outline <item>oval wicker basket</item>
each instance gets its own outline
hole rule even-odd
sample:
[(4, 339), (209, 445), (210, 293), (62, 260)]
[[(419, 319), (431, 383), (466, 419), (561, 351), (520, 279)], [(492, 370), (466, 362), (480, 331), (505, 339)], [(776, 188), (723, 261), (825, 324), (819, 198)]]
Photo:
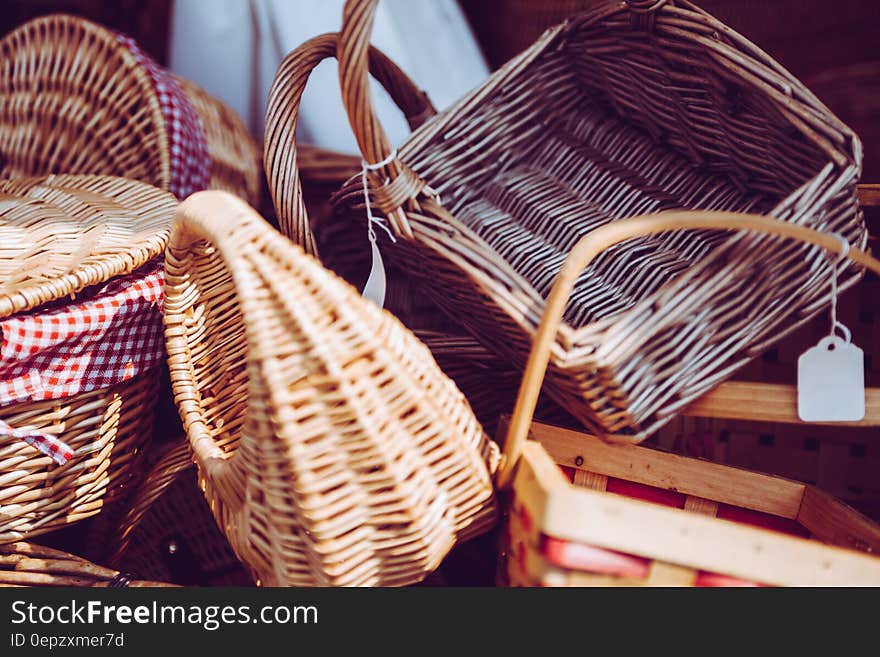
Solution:
[(238, 556), (262, 585), (400, 585), (416, 583), (436, 568), (455, 542), (488, 530), (495, 522), (495, 503), (490, 474), (497, 464), (497, 447), (486, 437), (461, 394), (437, 367), (428, 350), (389, 314), (381, 311), (275, 231), (237, 198), (218, 192), (204, 192), (181, 204), (166, 255), (166, 341), (173, 389), (210, 506)]
[[(172, 191), (180, 198), (207, 187), (231, 191), (256, 204), (260, 193), (259, 150), (239, 118), (228, 108), (195, 85), (170, 74), (141, 51), (133, 41), (79, 17), (57, 14), (29, 21), (0, 40), (0, 177), (34, 176), (52, 173), (117, 175), (138, 180)], [(177, 131), (192, 118), (191, 133)], [(181, 153), (191, 146), (198, 155)]]
[[(143, 266), (163, 253), (176, 203), (169, 193), (131, 180), (96, 176), (51, 176), (43, 178), (0, 182), (0, 236), (5, 247), (0, 264), (0, 318), (54, 317), (52, 311), (81, 307), (98, 285), (134, 271), (139, 282)], [(130, 361), (132, 376), (96, 390), (83, 379), (75, 379), (75, 389), (43, 399), (31, 394), (0, 408), (0, 419), (13, 429), (57, 436), (73, 450), (73, 456), (62, 466), (12, 434), (0, 435), (0, 543), (29, 538), (94, 515), (112, 500), (135, 472), (152, 431), (152, 415), (157, 389), (156, 365), (145, 359), (139, 366)], [(133, 347), (105, 342), (99, 333), (93, 346), (85, 348), (74, 342), (49, 354), (55, 368), (59, 363), (76, 371), (88, 370), (91, 359), (113, 360), (114, 354), (129, 353)], [(130, 311), (154, 324), (161, 338), (161, 315), (157, 304)], [(33, 361), (24, 361), (29, 369), (22, 378), (39, 377), (44, 383), (47, 375)], [(91, 313), (81, 321), (103, 322)], [(10, 336), (4, 336), (4, 355), (10, 347)]]
[[(864, 246), (867, 236), (854, 190), (862, 159), (859, 139), (790, 74), (738, 34), (684, 0), (608, 2), (553, 29), (469, 95), (421, 127), (393, 155), (369, 102), (367, 51), (376, 0), (348, 0), (338, 52), (343, 100), (366, 162), (391, 162), (368, 176), (373, 211), (380, 210), (397, 240), (393, 244), (379, 232), (384, 254), (420, 281), (422, 290), (486, 346), (521, 367), (525, 363), (543, 309), (567, 253), (579, 237), (622, 218), (679, 208), (754, 212), (840, 234), (856, 247)], [(826, 254), (811, 246), (780, 242), (765, 236), (706, 231), (648, 236), (605, 253), (580, 278), (555, 339), (546, 390), (592, 431), (614, 440), (640, 441), (667, 423), (677, 412), (821, 310), (831, 297)], [(363, 206), (363, 186), (359, 177), (349, 181), (337, 197), (339, 204)], [(851, 265), (840, 275), (841, 289), (850, 287), (862, 272)]]
[(125, 573), (97, 565), (79, 557), (59, 550), (30, 543), (17, 542), (8, 544), (0, 544), (0, 587), (24, 586), (31, 587), (94, 587), (98, 588), (153, 587), (174, 586), (163, 582), (138, 580)]

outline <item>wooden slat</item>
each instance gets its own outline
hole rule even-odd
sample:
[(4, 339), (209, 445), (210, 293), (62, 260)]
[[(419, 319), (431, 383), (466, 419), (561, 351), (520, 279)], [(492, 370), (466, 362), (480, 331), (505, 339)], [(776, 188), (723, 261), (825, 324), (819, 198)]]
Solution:
[(533, 441), (526, 441), (513, 483), (517, 503), (525, 506), (533, 519), (534, 529), (560, 539), (580, 542), (626, 553), (763, 583), (790, 586), (880, 586), (880, 559), (852, 551), (823, 545), (819, 543), (717, 519), (572, 486), (562, 476), (561, 471), (541, 445)]
[[(744, 382), (726, 382), (696, 401), (683, 411), (685, 416), (800, 424), (807, 424), (800, 420), (797, 414), (797, 394), (796, 387), (791, 385)], [(864, 419), (856, 422), (812, 423), (833, 426), (880, 426), (880, 388), (867, 388), (866, 393), (866, 414)]]
[(607, 489), (608, 477), (604, 475), (579, 469), (575, 471), (573, 483), (577, 486), (588, 488), (595, 490), (604, 491)]
[(588, 434), (534, 422), (530, 434), (544, 446), (552, 458), (560, 464), (592, 472), (742, 507), (791, 519), (797, 518), (805, 484), (737, 468), (632, 445), (610, 444)]
[(859, 203), (864, 207), (880, 206), (880, 184), (861, 184), (857, 186), (857, 192)]
[(797, 520), (818, 539), (830, 543), (880, 554), (880, 527), (876, 524), (850, 507), (824, 492), (808, 487), (805, 492), (801, 508)]
[(655, 560), (651, 563), (645, 583), (647, 586), (660, 587), (689, 587), (694, 585), (697, 577), (697, 572), (693, 569), (670, 563)]

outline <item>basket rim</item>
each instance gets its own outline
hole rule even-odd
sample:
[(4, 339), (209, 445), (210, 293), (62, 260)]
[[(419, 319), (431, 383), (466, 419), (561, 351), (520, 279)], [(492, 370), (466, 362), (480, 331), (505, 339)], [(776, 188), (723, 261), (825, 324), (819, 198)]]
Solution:
[[(880, 528), (843, 503), (807, 484), (744, 469), (666, 453), (636, 445), (610, 446), (589, 435), (536, 422), (531, 425), (536, 437), (525, 445), (514, 484), (514, 494), (529, 511), (534, 531), (562, 540), (578, 542), (760, 582), (785, 585), (805, 584), (794, 577), (794, 572), (818, 585), (839, 584), (839, 576), (859, 574), (880, 582), (880, 558), (846, 547), (784, 534), (723, 519), (633, 499), (572, 484), (564, 477), (556, 459), (541, 441), (552, 440), (559, 457), (567, 450), (563, 443), (576, 439), (578, 453), (612, 449), (649, 457), (649, 461), (675, 462), (677, 466), (662, 474), (654, 474), (655, 469), (631, 461), (627, 467), (632, 477), (616, 473), (620, 464), (608, 466), (609, 475), (639, 482), (643, 479), (663, 479), (663, 483), (647, 483), (689, 495), (758, 510), (796, 520), (816, 534), (823, 517), (843, 515), (842, 524), (849, 520), (862, 531), (870, 531), (880, 538)], [(662, 538), (647, 532), (641, 537), (630, 531), (616, 532), (613, 527), (642, 526), (632, 521), (635, 516), (651, 520), (653, 530), (662, 527)], [(697, 481), (682, 483), (685, 467), (701, 471)], [(728, 558), (732, 549), (738, 544), (742, 563)], [(771, 496), (765, 499), (756, 491), (763, 491), (762, 484), (771, 487)], [(738, 495), (749, 498), (755, 507), (735, 502)], [(839, 532), (838, 524), (828, 522), (832, 536)], [(726, 489), (722, 484), (724, 477), (737, 482)], [(709, 488), (723, 497), (712, 497)], [(716, 538), (717, 531), (723, 531), (724, 538)], [(705, 549), (707, 544), (725, 548)], [(591, 456), (591, 464), (602, 459)], [(692, 547), (702, 543), (702, 551)]]
[[(172, 214), (177, 203), (170, 193), (143, 182), (112, 176), (51, 174), (47, 176), (0, 181), (0, 195), (4, 195), (5, 206), (0, 210), (0, 226), (12, 226), (4, 218), (11, 208), (32, 208), (42, 221), (50, 217), (79, 224), (89, 219), (91, 228), (101, 229), (119, 222), (121, 218), (115, 217), (110, 221), (103, 215), (100, 206), (93, 206), (88, 216), (73, 216), (53, 202), (34, 195), (35, 190), (48, 190), (74, 195), (82, 193), (81, 203), (88, 207), (92, 199), (112, 203), (128, 213), (124, 220), (133, 229), (132, 242), (108, 252), (101, 253), (100, 235), (91, 245), (80, 232), (76, 247), (87, 247), (87, 252), (74, 253), (64, 252), (58, 253), (73, 259), (64, 273), (49, 272), (41, 276), (29, 275), (27, 280), (10, 288), (0, 287), (0, 319), (22, 311), (26, 311), (77, 293), (88, 287), (105, 282), (117, 276), (130, 273), (162, 254), (170, 234)], [(42, 255), (59, 244), (52, 236), (43, 236)], [(132, 193), (143, 205), (127, 207), (120, 202)]]

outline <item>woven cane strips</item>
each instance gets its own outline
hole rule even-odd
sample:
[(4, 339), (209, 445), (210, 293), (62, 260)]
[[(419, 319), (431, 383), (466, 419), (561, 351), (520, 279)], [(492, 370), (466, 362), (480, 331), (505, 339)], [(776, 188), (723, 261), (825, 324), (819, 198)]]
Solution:
[(0, 587), (15, 586), (103, 587), (110, 588), (139, 587), (163, 587), (172, 585), (161, 582), (139, 580), (128, 574), (100, 566), (68, 553), (32, 543), (18, 542), (0, 545)]
[(57, 14), (29, 21), (0, 40), (0, 178), (56, 173), (117, 175), (140, 180), (173, 192), (179, 199), (204, 188), (228, 189), (256, 203), (259, 190), (259, 152), (235, 113), (191, 83), (184, 82), (157, 64), (129, 38), (77, 17)]
[(93, 176), (53, 176), (0, 182), (0, 237), (5, 245), (0, 290), (0, 329), (2, 336), (0, 360), (0, 543), (36, 535), (97, 513), (130, 477), (150, 436), (156, 384), (153, 374), (163, 355), (161, 315), (163, 269), (156, 259), (166, 243), (175, 202), (171, 194), (131, 180)]
[(428, 351), (396, 319), (360, 298), (357, 292), (271, 228), (248, 207), (230, 195), (206, 191), (181, 205), (167, 254), (166, 335), (173, 388), (210, 504), (236, 553), (262, 585), (402, 585), (419, 581), (435, 568), (455, 542), (486, 530), (494, 523), (495, 511), (490, 473), (497, 463), (497, 450), (475, 420), (463, 396), (439, 370)]
[(217, 527), (209, 507), (197, 484), (196, 470), (191, 457), (189, 445), (182, 441), (172, 443), (161, 455), (126, 502), (127, 512), (113, 527), (107, 543), (108, 565), (129, 570), (143, 577), (185, 585), (208, 586), (237, 586), (252, 585), (252, 581), (232, 551), (225, 537)]
[[(599, 226), (629, 216), (681, 208), (758, 212), (842, 235), (854, 246), (864, 246), (867, 237), (854, 194), (862, 156), (858, 139), (799, 82), (743, 38), (686, 1), (654, 3), (607, 3), (548, 32), (533, 46), (493, 75), (486, 83), (413, 134), (399, 150), (400, 159), (371, 176), (373, 208), (383, 211), (398, 240), (382, 249), (422, 282), (422, 289), (489, 348), (519, 365), (524, 362), (547, 296), (567, 252), (579, 238)], [(666, 423), (675, 413), (822, 309), (829, 299), (827, 259), (819, 250), (763, 237), (716, 232), (657, 234), (612, 247), (591, 265), (575, 287), (553, 349), (547, 392), (594, 432), (639, 441)], [(339, 48), (340, 78), (349, 118), (367, 162), (381, 162), (391, 151), (369, 104), (365, 58), (375, 1), (353, 0), (348, 3)], [(422, 182), (409, 187), (420, 192), (402, 205), (387, 200), (406, 169), (417, 172)], [(363, 193), (358, 179), (348, 182), (336, 202), (362, 206)], [(840, 277), (842, 289), (853, 285), (860, 272), (851, 266)]]

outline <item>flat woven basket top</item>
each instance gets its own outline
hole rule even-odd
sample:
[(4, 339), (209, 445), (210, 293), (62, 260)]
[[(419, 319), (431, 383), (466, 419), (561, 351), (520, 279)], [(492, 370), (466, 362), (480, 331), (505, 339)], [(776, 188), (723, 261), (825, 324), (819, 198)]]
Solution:
[(36, 307), (78, 292), (85, 288), (133, 271), (162, 253), (169, 237), (172, 216), (177, 204), (172, 195), (150, 185), (120, 178), (101, 176), (50, 176), (0, 182), (0, 317)]

